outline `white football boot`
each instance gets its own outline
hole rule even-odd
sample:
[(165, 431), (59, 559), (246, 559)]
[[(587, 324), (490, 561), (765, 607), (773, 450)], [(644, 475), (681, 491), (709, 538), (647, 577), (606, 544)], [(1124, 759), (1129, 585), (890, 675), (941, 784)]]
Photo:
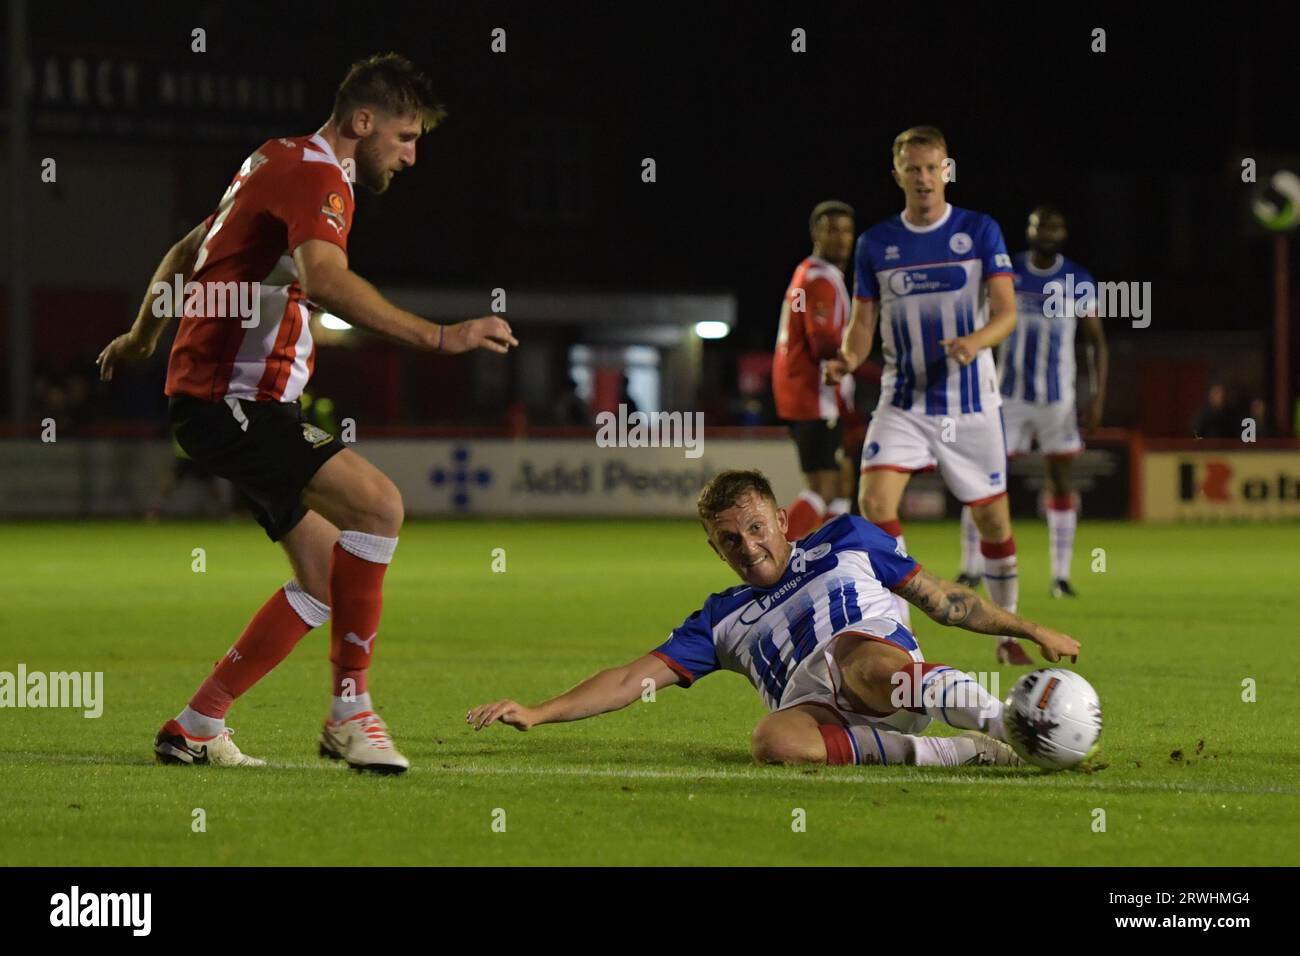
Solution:
[(1023, 766), (1025, 762), (1010, 745), (978, 731), (969, 731), (958, 735), (958, 739), (968, 740), (973, 744), (974, 754), (961, 762), (963, 766), (985, 766), (989, 765), (1012, 766)]
[(266, 766), (266, 761), (243, 754), (231, 738), (233, 730), (227, 727), (219, 734), (210, 738), (191, 738), (178, 721), (173, 719), (166, 722), (156, 736), (154, 748), (157, 761), (164, 764), (254, 767)]
[(409, 768), (409, 761), (395, 749), (382, 719), (375, 712), (366, 711), (339, 722), (327, 719), (319, 740), (319, 754), (330, 759), (343, 760), (354, 770), (385, 774), (401, 774)]

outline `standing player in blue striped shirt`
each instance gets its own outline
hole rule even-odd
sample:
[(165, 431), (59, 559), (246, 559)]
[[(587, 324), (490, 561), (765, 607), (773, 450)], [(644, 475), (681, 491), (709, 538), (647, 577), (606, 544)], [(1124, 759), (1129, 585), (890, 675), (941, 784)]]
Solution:
[[(826, 376), (832, 382), (853, 371), (870, 355), (876, 327), (880, 326), (885, 369), (880, 400), (871, 420), (862, 454), (861, 513), (903, 544), (898, 505), (912, 473), (937, 467), (950, 491), (970, 510), (978, 529), (990, 599), (1013, 614), (1019, 597), (1016, 552), (1006, 494), (1006, 451), (993, 351), (1016, 327), (1012, 263), (998, 225), (990, 216), (950, 205), (943, 196), (952, 168), (943, 134), (935, 127), (914, 127), (901, 133), (893, 143), (893, 177), (905, 196), (905, 210), (867, 229), (856, 243), (854, 304), (839, 358), (827, 361)], [(1033, 662), (1013, 637), (1004, 634), (998, 644), (998, 661), (1025, 666)], [(906, 605), (899, 603), (901, 620), (908, 622)]]
[[(1089, 271), (1060, 253), (1068, 234), (1065, 217), (1057, 208), (1042, 204), (1030, 214), (1026, 233), (1030, 249), (1013, 258), (1018, 316), (1017, 328), (1005, 342), (999, 362), (1008, 451), (1010, 455), (1028, 454), (1035, 443), (1046, 460), (1048, 489), (1045, 513), (1048, 525), (1053, 598), (1076, 596), (1069, 579), (1077, 522), (1070, 472), (1073, 461), (1084, 449), (1076, 419), (1075, 327), (1080, 322), (1087, 338), (1091, 397), (1078, 416), (1086, 428), (1098, 427), (1102, 419), (1108, 371), (1108, 349), (1097, 307), (1096, 283)], [(972, 587), (978, 586), (984, 563), (977, 547), (978, 533), (970, 508), (962, 509), (962, 572), (957, 582)]]

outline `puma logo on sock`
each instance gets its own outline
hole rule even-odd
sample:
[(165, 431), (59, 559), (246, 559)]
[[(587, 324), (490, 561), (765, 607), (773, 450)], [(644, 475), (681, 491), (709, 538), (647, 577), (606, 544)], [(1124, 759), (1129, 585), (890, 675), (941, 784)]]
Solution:
[(344, 639), (346, 643), (352, 643), (362, 647), (368, 655), (371, 653), (371, 646), (378, 633), (372, 634), (370, 638), (363, 640), (354, 633), (348, 632)]

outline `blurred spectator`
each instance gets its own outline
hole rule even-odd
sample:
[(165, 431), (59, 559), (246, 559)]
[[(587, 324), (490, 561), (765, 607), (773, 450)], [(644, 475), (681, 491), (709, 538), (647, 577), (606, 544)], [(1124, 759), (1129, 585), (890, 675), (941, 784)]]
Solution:
[(1257, 397), (1251, 400), (1248, 412), (1246, 417), (1253, 419), (1255, 423), (1255, 434), (1257, 438), (1270, 438), (1279, 437), (1273, 425), (1268, 412), (1267, 402), (1261, 397)]
[(629, 416), (640, 409), (630, 394), (629, 388), (630, 384), (628, 376), (625, 374), (621, 376), (621, 394), (619, 399), (619, 403), (625, 405)]
[(74, 428), (91, 420), (94, 414), (94, 406), (90, 400), (91, 382), (87, 376), (78, 372), (66, 374), (38, 374), (33, 381), (34, 406), (37, 418), (52, 418), (61, 426)]
[(567, 378), (567, 385), (565, 390), (553, 404), (551, 417), (555, 425), (564, 426), (590, 426), (595, 422), (590, 408), (577, 393), (577, 384), (571, 376)]
[(527, 404), (521, 399), (515, 399), (506, 407), (503, 418), (508, 436), (512, 438), (522, 438), (527, 437), (528, 429), (528, 415)]
[(1240, 420), (1227, 405), (1227, 394), (1225, 386), (1217, 382), (1209, 387), (1207, 403), (1200, 413), (1193, 427), (1193, 433), (1196, 438), (1234, 438), (1239, 436), (1241, 431)]

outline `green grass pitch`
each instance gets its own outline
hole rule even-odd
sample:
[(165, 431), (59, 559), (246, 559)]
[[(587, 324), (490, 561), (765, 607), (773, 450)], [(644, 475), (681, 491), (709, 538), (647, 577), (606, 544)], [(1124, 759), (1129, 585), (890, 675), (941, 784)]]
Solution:
[[(1076, 553), (1077, 602), (1050, 600), (1044, 525), (1018, 522), (1022, 612), (1076, 636), (1084, 647), (1077, 667), (1100, 691), (1106, 721), (1095, 771), (1051, 774), (1020, 768), (777, 768), (751, 764), (747, 738), (763, 707), (741, 676), (722, 673), (603, 718), (521, 732), (496, 726), (475, 735), (463, 722), (469, 706), (506, 695), (531, 703), (656, 646), (710, 592), (734, 583), (691, 522), (410, 522), (389, 574), (371, 691), (413, 770), (402, 778), (363, 777), (316, 757), (315, 740), (327, 706), (327, 631), (311, 632), (291, 657), (236, 704), (229, 718), (241, 747), (275, 766), (250, 771), (162, 767), (152, 761), (151, 738), (162, 721), (176, 713), (263, 600), (289, 575), (281, 553), (254, 524), (19, 524), (0, 527), (0, 671), (104, 671), (104, 713), (96, 720), (71, 710), (0, 709), (0, 858), (7, 864), (103, 865), (442, 864), (1250, 865), (1300, 863), (1300, 582), (1296, 525), (1156, 528), (1085, 521)], [(996, 670), (992, 639), (913, 620), (927, 658), (981, 671)], [(906, 530), (911, 552), (940, 576), (956, 574), (956, 524), (911, 523)], [(192, 548), (206, 551), (206, 573), (191, 571)], [(1105, 573), (1090, 571), (1094, 548), (1105, 549)], [(491, 571), (495, 548), (505, 549), (506, 573)], [(1004, 695), (1022, 669), (1000, 670)], [(1255, 680), (1255, 702), (1242, 701), (1244, 679)], [(492, 829), (496, 810), (504, 810), (505, 833)], [(207, 831), (191, 828), (200, 807)]]

